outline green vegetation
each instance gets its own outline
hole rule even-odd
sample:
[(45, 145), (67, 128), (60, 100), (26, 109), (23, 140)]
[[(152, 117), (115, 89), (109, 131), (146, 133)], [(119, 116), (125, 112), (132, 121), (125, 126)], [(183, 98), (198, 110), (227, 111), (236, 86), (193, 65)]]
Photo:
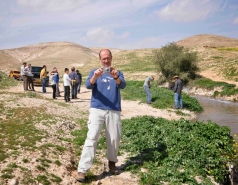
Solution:
[[(169, 90), (165, 88), (161, 88), (157, 87), (155, 83), (152, 83), (151, 91), (152, 95), (152, 100), (153, 102), (152, 107), (161, 109), (172, 108), (174, 107), (174, 95), (172, 90)], [(142, 103), (146, 103), (146, 96), (143, 87), (143, 81), (127, 81), (127, 86), (126, 88), (122, 90), (122, 95), (123, 99), (136, 101), (137, 100), (138, 100)], [(183, 96), (183, 100), (184, 108), (189, 110), (191, 111), (200, 112), (203, 110), (196, 99), (187, 95), (184, 92)]]
[(217, 50), (224, 51), (233, 51), (238, 52), (238, 48), (230, 48), (220, 47), (222, 48), (217, 48)]
[(215, 97), (219, 96), (217, 95), (224, 96), (229, 96), (238, 94), (238, 89), (235, 84), (229, 84), (225, 82), (216, 82), (209, 79), (205, 79), (203, 78), (201, 79), (197, 79), (192, 83), (194, 83), (196, 87), (207, 89), (213, 89), (217, 87), (221, 87), (221, 91), (220, 92), (216, 91), (215, 90), (214, 97)]
[[(128, 152), (131, 152), (131, 158), (127, 161), (125, 169), (130, 171), (139, 175), (140, 179), (140, 184), (162, 184), (162, 182), (167, 182), (170, 184), (199, 184), (195, 178), (197, 176), (202, 178), (203, 184), (212, 184), (210, 180), (207, 176), (213, 176), (217, 182), (223, 182), (225, 176), (227, 175), (228, 171), (226, 164), (237, 159), (237, 147), (238, 145), (230, 135), (230, 129), (227, 127), (223, 127), (211, 122), (204, 123), (200, 122), (192, 122), (182, 119), (178, 121), (171, 121), (161, 118), (156, 118), (149, 116), (143, 116), (125, 120), (123, 120), (123, 132), (121, 148)], [(140, 171), (144, 168), (144, 172)]]
[(191, 52), (183, 47), (179, 46), (174, 43), (171, 43), (161, 48), (160, 50), (158, 49), (154, 51), (154, 61), (158, 71), (161, 75), (160, 82), (162, 83), (167, 82), (171, 82), (171, 81), (175, 75), (179, 75), (185, 84), (191, 79), (195, 79), (196, 76), (196, 72), (200, 71), (199, 70), (198, 65), (198, 56), (197, 52)]
[[(132, 51), (134, 52), (129, 52), (123, 53), (122, 51), (121, 55), (117, 56), (116, 56), (112, 59), (116, 61), (118, 60), (123, 61), (125, 62), (118, 62), (116, 63), (116, 67), (124, 72), (130, 72), (134, 73), (135, 72), (139, 72), (144, 71), (142, 72), (150, 71), (148, 72), (153, 71), (155, 70), (155, 66), (152, 59), (152, 54), (150, 53), (143, 53), (143, 54), (139, 51)], [(129, 66), (128, 64), (129, 62)]]
[(6, 74), (1, 71), (0, 72), (0, 89), (4, 89), (11, 86), (15, 86), (19, 84), (18, 83), (15, 79), (11, 78), (9, 78)]

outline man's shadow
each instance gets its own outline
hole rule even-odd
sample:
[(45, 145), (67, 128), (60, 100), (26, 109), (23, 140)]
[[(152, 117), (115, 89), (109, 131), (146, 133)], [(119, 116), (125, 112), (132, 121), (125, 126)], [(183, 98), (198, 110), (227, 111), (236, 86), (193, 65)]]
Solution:
[[(122, 173), (126, 171), (129, 171), (130, 169), (139, 168), (142, 166), (143, 166), (144, 162), (153, 162), (162, 161), (166, 158), (168, 157), (168, 155), (166, 151), (167, 147), (164, 143), (160, 142), (158, 142), (157, 147), (153, 148), (147, 148), (142, 150), (135, 156), (130, 157), (125, 163), (120, 165), (121, 166), (117, 166), (119, 170), (119, 173), (117, 174), (116, 175), (120, 175)], [(106, 177), (115, 176), (115, 175), (110, 173), (111, 172), (105, 171), (100, 174), (90, 178), (92, 180), (93, 177), (95, 181), (96, 180), (100, 180), (106, 178)], [(155, 160), (153, 161), (153, 158), (150, 156), (154, 156), (155, 152), (159, 154), (158, 155), (156, 158), (156, 161)], [(87, 183), (91, 182), (89, 179), (85, 182)]]

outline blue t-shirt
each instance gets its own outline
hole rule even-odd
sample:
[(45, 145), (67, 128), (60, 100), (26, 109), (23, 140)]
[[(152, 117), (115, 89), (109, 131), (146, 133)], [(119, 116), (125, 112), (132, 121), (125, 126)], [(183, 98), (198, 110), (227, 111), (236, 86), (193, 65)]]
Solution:
[(92, 77), (94, 73), (95, 69), (90, 72), (88, 77), (85, 83), (86, 88), (88, 89), (92, 89), (91, 105), (89, 106), (92, 108), (102, 109), (105, 110), (112, 110), (121, 111), (121, 102), (120, 89), (124, 89), (126, 87), (126, 83), (123, 74), (119, 71), (118, 70), (118, 75), (122, 82), (118, 85), (111, 75), (107, 73), (102, 74), (96, 81), (93, 85), (90, 82), (91, 77)]

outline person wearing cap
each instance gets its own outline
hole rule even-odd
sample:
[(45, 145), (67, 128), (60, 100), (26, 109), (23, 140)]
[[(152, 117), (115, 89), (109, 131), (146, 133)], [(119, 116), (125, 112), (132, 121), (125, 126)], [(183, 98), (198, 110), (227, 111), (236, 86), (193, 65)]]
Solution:
[(152, 95), (150, 90), (151, 86), (150, 82), (151, 84), (151, 80), (152, 82), (154, 80), (154, 76), (150, 76), (146, 78), (143, 86), (146, 94), (146, 100), (147, 104), (151, 104), (152, 102)]
[(175, 82), (174, 89), (173, 88), (174, 92), (174, 102), (175, 100), (174, 107), (176, 109), (178, 109), (178, 103), (180, 103), (180, 109), (184, 108), (183, 107), (182, 96), (182, 92), (183, 84), (181, 80), (180, 81), (179, 76), (175, 75), (177, 76), (174, 76), (173, 78)]

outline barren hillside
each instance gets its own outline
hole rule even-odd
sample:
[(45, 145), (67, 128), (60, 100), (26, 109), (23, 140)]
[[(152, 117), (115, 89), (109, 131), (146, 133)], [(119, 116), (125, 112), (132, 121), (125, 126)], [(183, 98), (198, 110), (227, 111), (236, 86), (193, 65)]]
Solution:
[(222, 36), (207, 34), (199, 34), (201, 35), (197, 35), (186, 38), (181, 40), (175, 43), (177, 44), (186, 47), (194, 47), (198, 46), (209, 47), (238, 47), (238, 39), (230, 38)]
[(10, 49), (4, 50), (0, 50), (0, 69), (7, 71), (14, 67), (19, 69), (23, 61), (25, 61), (34, 65), (41, 66), (46, 65), (50, 71), (54, 66), (58, 67), (60, 71), (67, 67), (69, 68), (73, 66), (77, 67), (81, 66), (85, 63), (90, 61), (96, 57), (97, 53), (90, 49), (73, 43), (67, 42), (54, 42), (50, 43), (42, 43), (19, 48)]

